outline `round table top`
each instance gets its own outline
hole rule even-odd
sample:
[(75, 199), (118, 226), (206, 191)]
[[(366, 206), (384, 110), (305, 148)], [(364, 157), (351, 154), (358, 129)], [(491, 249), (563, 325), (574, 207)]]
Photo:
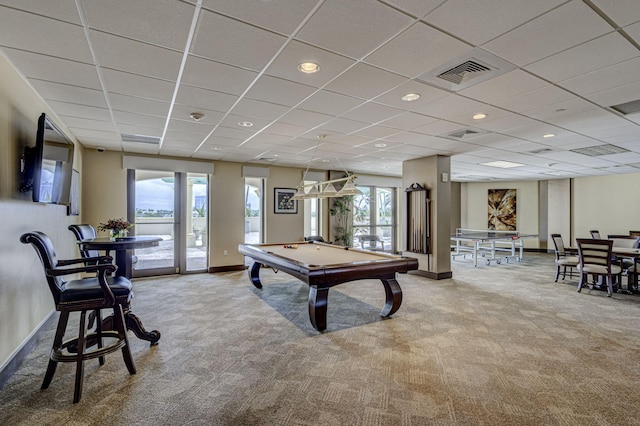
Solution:
[(78, 244), (82, 245), (85, 249), (96, 250), (118, 250), (140, 248), (157, 246), (162, 239), (161, 237), (149, 236), (131, 236), (127, 237), (119, 237), (113, 238), (107, 237), (103, 237), (78, 241)]

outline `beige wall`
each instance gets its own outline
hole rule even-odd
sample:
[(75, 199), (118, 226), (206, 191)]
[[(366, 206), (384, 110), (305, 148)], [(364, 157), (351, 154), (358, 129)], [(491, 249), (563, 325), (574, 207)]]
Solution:
[[(605, 237), (609, 234), (627, 234), (631, 230), (640, 230), (640, 199), (637, 195), (637, 190), (640, 186), (640, 173), (580, 178), (573, 179), (572, 187), (572, 244), (576, 238), (590, 238), (589, 230), (594, 229), (600, 230), (601, 236)], [(568, 244), (567, 239), (564, 244)]]
[[(54, 310), (53, 300), (47, 286), (40, 260), (32, 247), (20, 243), (19, 238), (25, 231), (40, 230), (48, 234), (54, 242), (59, 258), (74, 258), (79, 256), (73, 235), (67, 228), (69, 224), (78, 222), (79, 217), (66, 216), (66, 206), (38, 204), (31, 202), (31, 192), (23, 193), (18, 192), (20, 177), (19, 166), (21, 154), (25, 146), (34, 146), (38, 118), (43, 111), (51, 116), (61, 129), (71, 135), (43, 102), (0, 53), (0, 216), (3, 225), (0, 230), (0, 370), (25, 341)], [(81, 149), (75, 149), (74, 168), (81, 165)]]

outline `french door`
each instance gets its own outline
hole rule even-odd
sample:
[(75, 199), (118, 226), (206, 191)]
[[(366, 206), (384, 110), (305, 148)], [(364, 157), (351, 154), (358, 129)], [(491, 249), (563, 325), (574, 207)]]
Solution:
[(206, 174), (142, 170), (129, 170), (128, 199), (129, 220), (135, 224), (133, 231), (135, 235), (157, 236), (161, 238), (160, 246), (136, 250), (134, 254), (133, 277), (163, 275), (181, 273), (204, 272), (208, 266), (207, 248), (208, 238), (207, 226), (208, 220), (208, 178)]
[(395, 189), (391, 188), (370, 186), (356, 186), (363, 194), (353, 196), (353, 209), (354, 247), (359, 247), (359, 235), (377, 235), (384, 243), (385, 251), (390, 252), (396, 252), (396, 212)]

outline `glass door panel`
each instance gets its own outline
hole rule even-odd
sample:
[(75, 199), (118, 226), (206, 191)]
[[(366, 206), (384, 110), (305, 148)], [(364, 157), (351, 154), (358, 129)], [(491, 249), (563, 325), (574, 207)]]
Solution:
[(157, 236), (162, 238), (159, 246), (135, 250), (134, 256), (133, 276), (136, 277), (177, 273), (178, 269), (175, 243), (176, 239), (176, 217), (175, 212), (176, 198), (175, 177), (173, 172), (135, 170), (134, 235)]
[(186, 181), (186, 229), (185, 270), (189, 272), (197, 272), (206, 271), (208, 266), (208, 251), (207, 247), (208, 239), (208, 178), (206, 174), (188, 173)]

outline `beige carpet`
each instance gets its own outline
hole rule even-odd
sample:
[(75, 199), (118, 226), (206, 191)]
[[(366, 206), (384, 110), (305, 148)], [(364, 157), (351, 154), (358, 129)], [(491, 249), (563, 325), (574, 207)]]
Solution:
[(615, 294), (611, 299), (602, 291), (575, 292), (575, 280), (553, 283), (553, 255), (529, 254), (523, 263), (473, 267), (470, 261), (453, 262), (454, 279), (435, 281), (411, 275), (398, 275), (405, 296), (401, 308), (391, 319), (382, 320), (378, 315), (385, 297), (381, 283), (371, 280), (343, 284), (329, 291), (328, 332), (318, 333), (308, 323), (306, 285), (285, 274), (262, 270), (264, 290), (254, 289), (245, 272), (136, 280), (133, 307), (148, 329), (158, 328), (163, 336), (155, 348), (130, 335), (138, 374), (129, 376), (120, 355), (111, 354), (102, 368), (95, 360), (87, 364), (82, 402), (72, 405), (74, 366), (61, 364), (49, 389), (40, 390), (53, 332), (48, 333), (30, 357), (0, 392), (0, 425), (87, 425), (91, 424), (194, 425), (640, 425), (640, 295)]

